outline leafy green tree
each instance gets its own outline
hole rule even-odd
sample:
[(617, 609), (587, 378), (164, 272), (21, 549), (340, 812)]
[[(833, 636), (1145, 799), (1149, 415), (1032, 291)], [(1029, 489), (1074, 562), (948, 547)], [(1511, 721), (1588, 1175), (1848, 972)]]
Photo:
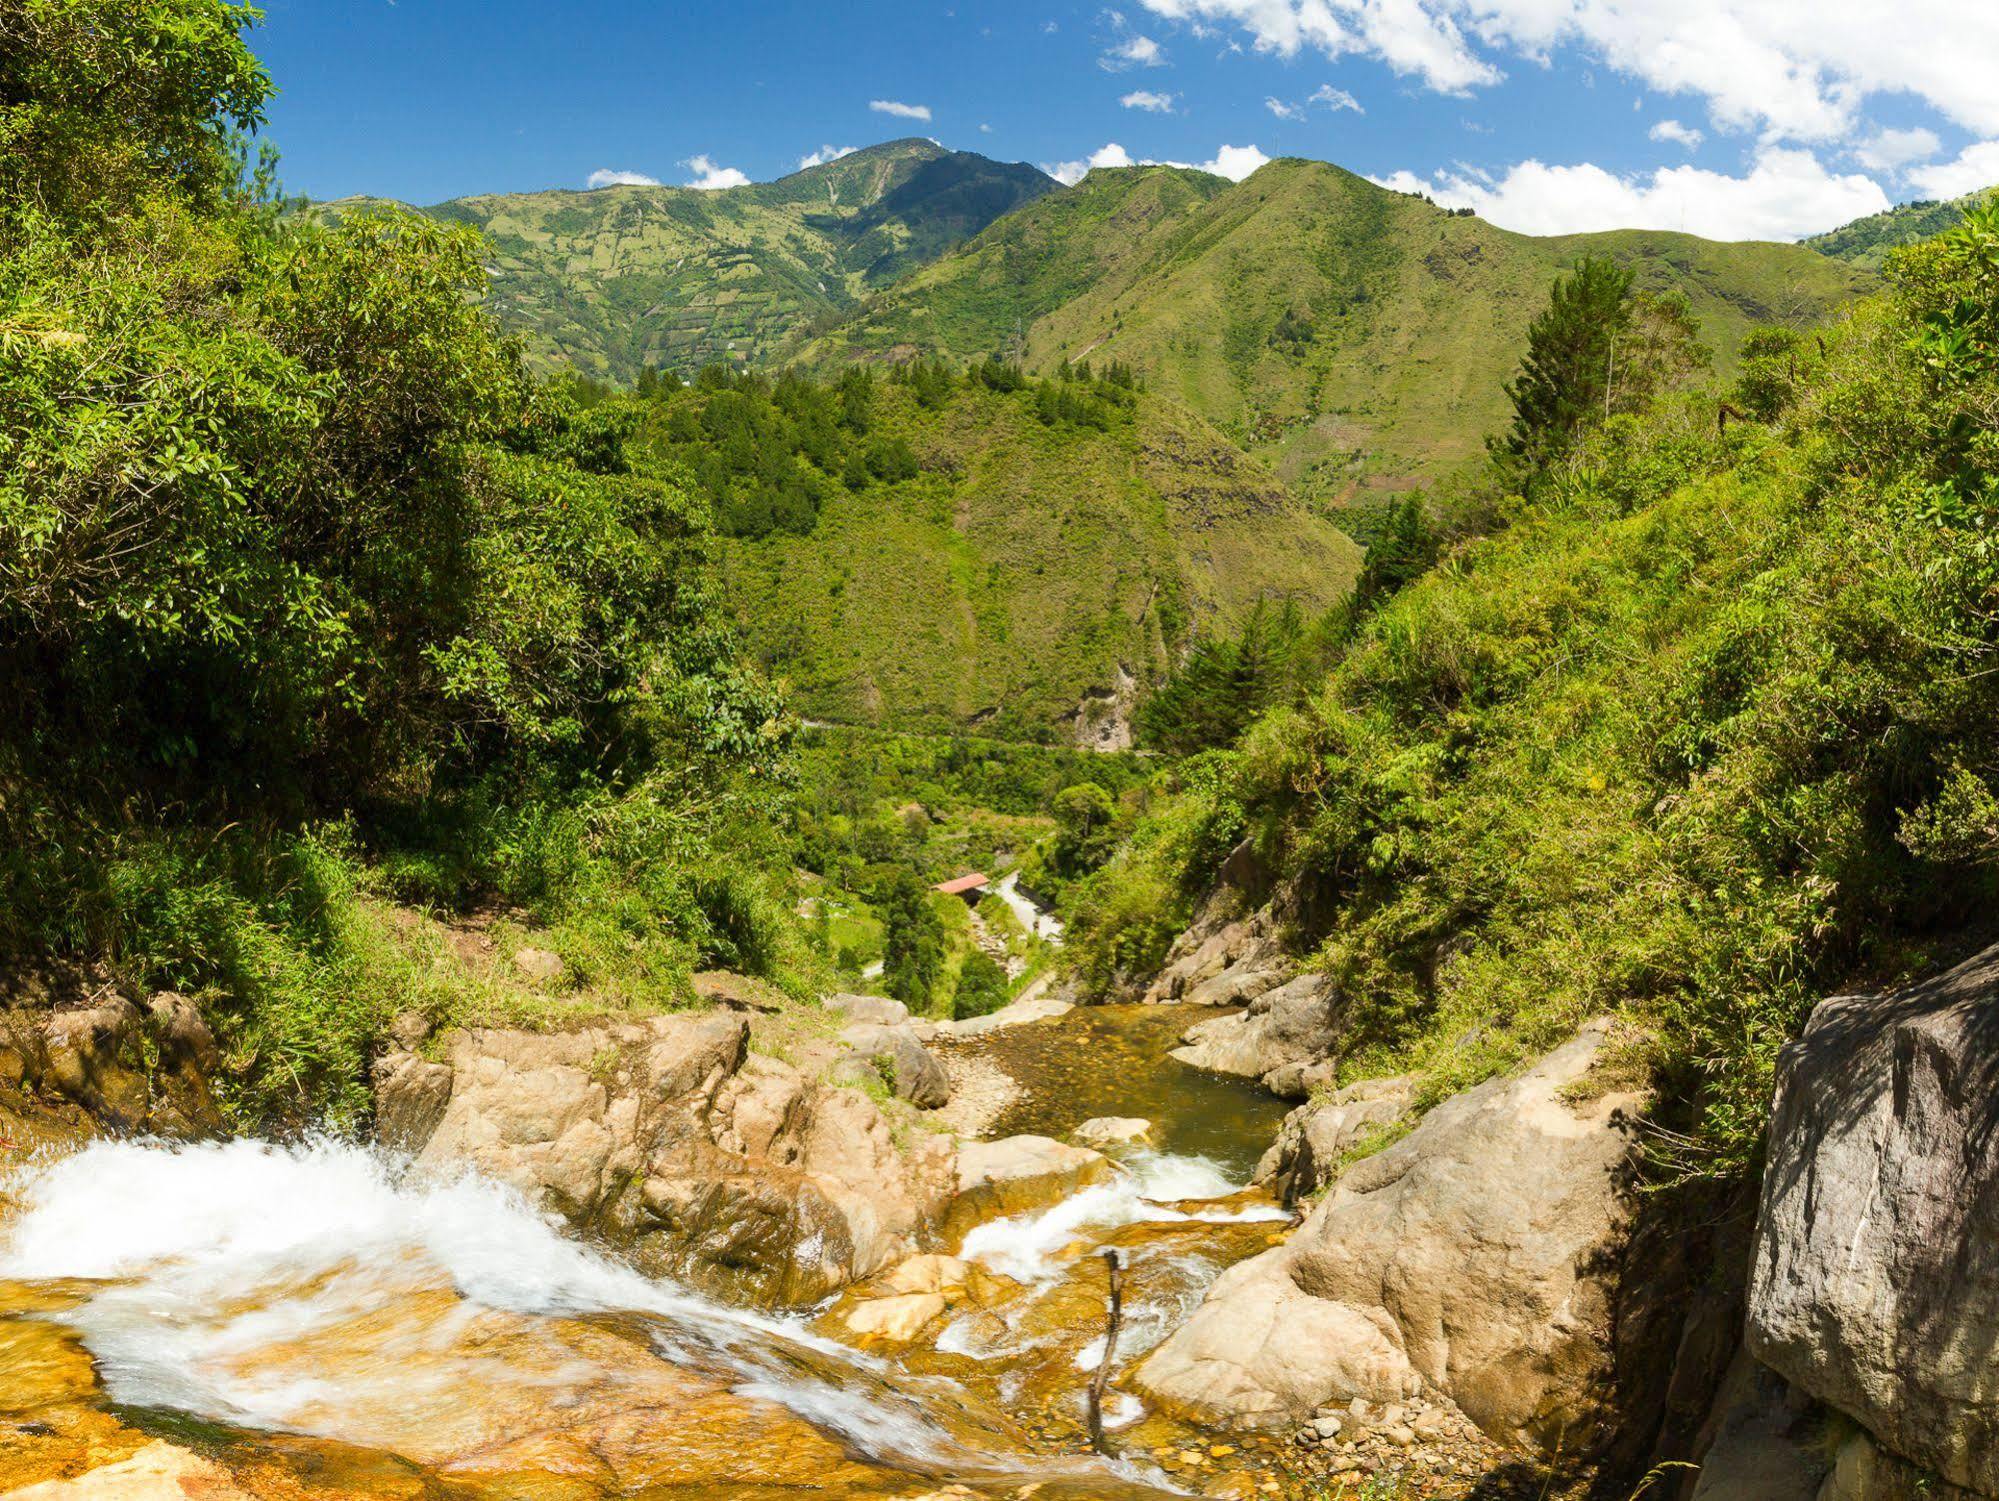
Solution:
[(1096, 782), (1084, 782), (1065, 789), (1054, 798), (1053, 809), (1057, 825), (1051, 859), (1058, 873), (1067, 876), (1081, 875), (1104, 864), (1116, 847), (1117, 808), (1109, 793)]
[(963, 1020), (991, 1014), (1004, 1006), (1008, 999), (1008, 982), (1004, 968), (982, 950), (975, 949), (963, 960), (952, 1001), (953, 1019)]
[(261, 125), (274, 85), (243, 39), (262, 13), (228, 0), (0, 0), (0, 203), (72, 222), (130, 213), (148, 194), (164, 190), (211, 208), (238, 187), (240, 164), (232, 139)]
[(1528, 349), (1517, 377), (1505, 388), (1516, 413), (1509, 433), (1492, 443), (1493, 455), (1506, 478), (1527, 493), (1550, 465), (1567, 453), (1584, 426), (1607, 414), (1618, 340), (1631, 325), (1629, 299), (1634, 272), (1602, 257), (1584, 256), (1572, 274), (1553, 283), (1548, 307), (1529, 325)]
[(943, 976), (947, 937), (942, 920), (931, 903), (931, 893), (909, 867), (896, 869), (877, 889), (875, 903), (885, 925), (883, 982), (890, 995), (917, 1010), (927, 1009)]

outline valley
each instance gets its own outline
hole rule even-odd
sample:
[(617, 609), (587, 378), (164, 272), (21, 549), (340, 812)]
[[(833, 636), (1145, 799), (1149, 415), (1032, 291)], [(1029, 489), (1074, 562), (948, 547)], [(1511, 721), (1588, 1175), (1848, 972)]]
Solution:
[[(912, 136), (853, 151), (822, 145), (767, 182), (685, 144), (686, 187), (599, 165), (587, 191), (296, 199), (253, 147), (288, 107), (253, 45), (265, 18), (223, 0), (0, 0), (0, 910), (0, 1501), (1145, 1501), (1991, 1501), (1999, 1496), (1999, 762), (1999, 191), (1910, 202), (1798, 240), (1706, 239), (1653, 227), (1526, 235), (1323, 161), (1224, 145), (1203, 170), (1112, 146), (1040, 169)], [(1194, 130), (1194, 48), (1282, 11), (1158, 4), (1100, 15), (1074, 65), (1122, 127)], [(760, 13), (703, 13), (647, 71), (703, 58), (744, 118), (801, 109), (870, 11), (802, 41)], [(1972, 171), (1982, 148), (1886, 125), (1823, 164), (1772, 125), (1753, 170), (1858, 208)], [(1520, 223), (1519, 182), (1558, 182), (1659, 224), (1659, 194), (1729, 179), (1678, 117), (1639, 134), (1690, 156), (1649, 179), (1533, 163), (1434, 182)], [(1395, 64), (1402, 94), (1268, 96), (1254, 119), (1353, 136), (1433, 92), (1470, 137), (1472, 94)], [(938, 100), (881, 82), (842, 107), (984, 141)], [(595, 110), (656, 103), (609, 40), (590, 38)], [(480, 45), (550, 69), (576, 38), (519, 15)], [(996, 16), (967, 58), (1063, 55), (1066, 19), (1014, 37)], [(956, 12), (863, 50), (885, 77)], [(1222, 52), (1222, 71), (1290, 65), (1269, 38)], [(514, 182), (547, 146), (486, 134)]]

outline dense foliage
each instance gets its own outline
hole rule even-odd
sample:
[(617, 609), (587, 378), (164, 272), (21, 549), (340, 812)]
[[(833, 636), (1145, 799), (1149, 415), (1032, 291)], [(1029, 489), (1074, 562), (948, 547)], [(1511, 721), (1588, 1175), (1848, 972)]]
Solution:
[[(783, 940), (775, 909), (746, 868), (787, 739), (774, 694), (738, 665), (709, 586), (710, 512), (614, 411), (586, 412), (534, 384), (470, 295), (484, 281), (471, 234), (405, 215), (353, 216), (332, 229), (281, 220), (243, 167), (236, 131), (255, 124), (272, 86), (242, 41), (255, 13), (211, 0), (37, 0), (1, 6), (0, 357), (0, 685), (13, 709), (0, 733), (0, 946), (9, 965), (110, 961), (133, 985), (172, 984), (201, 996), (227, 1045), (246, 1112), (354, 1107), (369, 1039), (399, 987), (369, 982), (365, 888), (444, 903), (502, 900), (570, 932), (576, 981), (618, 980), (629, 999), (661, 1004), (701, 958), (768, 966)], [(727, 822), (731, 858), (707, 842)]]
[[(1176, 918), (1240, 840), (1250, 840), (1300, 941), (1339, 986), (1350, 1073), (1421, 1066), (1434, 1097), (1550, 1045), (1591, 1014), (1623, 1011), (1641, 1026), (1640, 1057), (1663, 1085), (1661, 1154), (1675, 1172), (1729, 1172), (1756, 1152), (1777, 1050), (1828, 984), (1917, 966), (1991, 903), (1999, 824), (1998, 572), (1992, 541), (1999, 495), (1999, 209), (1972, 210), (1960, 230), (1897, 256), (1892, 297), (1861, 307), (1817, 340), (1770, 339), (1755, 389), (1694, 392), (1588, 428), (1501, 533), (1468, 546), (1370, 616), (1310, 702), (1266, 716), (1234, 750), (1183, 766), (1180, 795), (1153, 815), (1077, 904), (1073, 932), (1083, 973), (1104, 989), (1156, 962)], [(1768, 420), (1719, 424), (1721, 399)]]

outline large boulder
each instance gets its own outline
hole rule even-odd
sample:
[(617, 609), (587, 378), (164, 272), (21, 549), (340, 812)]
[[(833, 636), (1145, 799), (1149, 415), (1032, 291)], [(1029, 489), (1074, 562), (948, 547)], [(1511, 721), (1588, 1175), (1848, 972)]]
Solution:
[(1590, 1438), (1609, 1379), (1610, 1269), (1628, 1223), (1627, 1180), (1635, 1151), (1623, 1120), (1635, 1098), (1612, 1094), (1577, 1106), (1566, 1097), (1596, 1059), (1608, 1026), (1599, 1022), (1522, 1074), (1489, 1082), (1439, 1105), (1403, 1140), (1349, 1168), (1287, 1243), (1226, 1271), (1191, 1320), (1138, 1367), (1133, 1384), (1160, 1404), (1204, 1421), (1258, 1426), (1298, 1420), (1329, 1404), (1395, 1401), (1423, 1389), (1442, 1395), (1499, 1442), (1576, 1450)]
[(142, 1006), (108, 988), (51, 1009), (21, 1006), (0, 1010), (0, 1083), (41, 1089), (74, 1103), (107, 1129), (188, 1139), (219, 1134), (224, 1124), (208, 1080), (222, 1063), (219, 1047), (194, 1002), (174, 992), (157, 992)]
[(1182, 1045), (1171, 1056), (1191, 1066), (1216, 1073), (1259, 1079), (1283, 1067), (1322, 1058), (1340, 1040), (1331, 984), (1323, 975), (1304, 975), (1259, 992), (1243, 1012), (1208, 1019), (1189, 1029)]
[(575, 1223), (625, 1246), (647, 1271), (681, 1277), (719, 1294), (790, 1305), (811, 1303), (916, 1251), (956, 1190), (952, 1147), (946, 1139), (919, 1132), (904, 1150), (873, 1100), (748, 1050), (749, 1023), (740, 1012), (725, 1009), (634, 1021), (606, 1021), (549, 1034), (503, 1029), (451, 1033), (443, 1064), (391, 1054), (375, 1070), (378, 1136), (414, 1157), (418, 1168), (449, 1172), (469, 1167), (513, 1186)]
[(949, 1103), (951, 1092), (950, 1079), (940, 1060), (921, 1042), (906, 1021), (901, 1024), (855, 1023), (840, 1033), (840, 1041), (859, 1058), (871, 1064), (882, 1079), (903, 1099), (923, 1109), (938, 1109)]
[(1755, 1355), (1801, 1390), (1856, 1419), (1886, 1449), (1982, 1495), (1999, 1495), (1999, 947), (1932, 981), (1887, 994), (1842, 996), (1822, 1003), (1781, 1061), (1750, 1287), (1747, 1341)]
[(1281, 1126), (1277, 1138), (1258, 1164), (1253, 1181), (1266, 1187), (1287, 1204), (1306, 1197), (1331, 1181), (1349, 1154), (1377, 1134), (1394, 1126), (1406, 1115), (1414, 1099), (1415, 1081), (1410, 1075), (1357, 1082), (1290, 1112)]

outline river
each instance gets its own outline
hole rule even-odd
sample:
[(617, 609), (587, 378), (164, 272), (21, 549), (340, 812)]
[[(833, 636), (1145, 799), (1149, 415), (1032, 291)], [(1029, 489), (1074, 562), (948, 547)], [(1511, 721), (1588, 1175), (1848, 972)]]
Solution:
[(1082, 1388), (1103, 1350), (1105, 1247), (1124, 1255), (1130, 1287), (1120, 1369), (1166, 1335), (1225, 1266), (1269, 1244), (1285, 1215), (1242, 1186), (1282, 1107), (1257, 1091), (1182, 1071), (1162, 1054), (1184, 1020), (1159, 1007), (1067, 1013), (1064, 1017), (963, 1041), (1013, 1072), (1025, 1088), (1002, 1128), (1062, 1134), (1090, 1114), (1150, 1115), (1154, 1144), (1130, 1151), (1117, 1176), (1043, 1211), (979, 1225), (958, 1252), (987, 1289), (926, 1342), (888, 1355), (856, 1349), (841, 1318), (851, 1299), (797, 1318), (726, 1306), (637, 1272), (562, 1232), (508, 1190), (476, 1178), (426, 1182), (354, 1143), (164, 1145), (101, 1142), (38, 1167), (11, 1188), (18, 1207), (0, 1242), (0, 1362), (24, 1329), (78, 1343), (95, 1365), (97, 1389), (48, 1410), (103, 1409), (128, 1426), (354, 1495), (743, 1498), (950, 1495), (1130, 1499), (1176, 1492), (1182, 1432), (1115, 1391), (1108, 1411), (1126, 1459), (1084, 1453)]

